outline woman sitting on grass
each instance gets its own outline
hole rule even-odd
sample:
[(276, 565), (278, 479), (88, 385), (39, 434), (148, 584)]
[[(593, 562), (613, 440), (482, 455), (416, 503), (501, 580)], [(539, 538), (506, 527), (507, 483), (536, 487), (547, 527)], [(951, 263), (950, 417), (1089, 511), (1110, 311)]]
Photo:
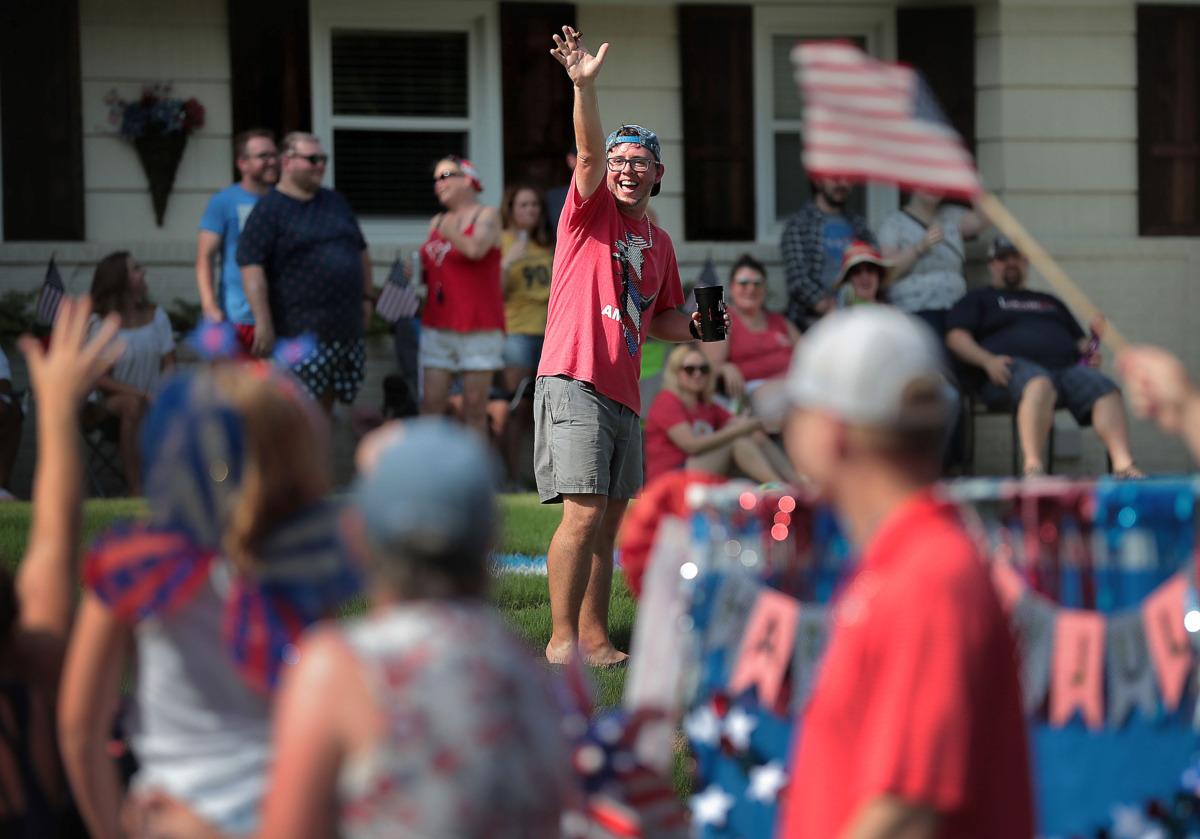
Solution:
[(143, 438), (150, 522), (116, 529), (91, 551), (85, 563), (85, 590), (64, 671), (59, 726), (64, 763), (92, 839), (120, 837), (119, 816), (122, 799), (116, 767), (106, 748), (130, 649), (136, 654), (135, 713), (125, 722), (140, 769), (133, 779), (134, 789), (161, 789), (189, 805), (206, 822), (234, 836), (255, 830), (270, 755), (268, 722), (271, 692), (282, 665), (294, 660), (294, 637), (305, 625), (328, 615), (357, 589), (358, 578), (343, 562), (336, 527), (337, 508), (322, 499), (329, 489), (327, 424), (318, 407), (293, 379), (257, 362), (244, 366), (220, 364), (193, 375), (177, 377), (162, 390), (146, 420)]
[(795, 346), (801, 339), (800, 331), (782, 315), (765, 310), (767, 276), (765, 266), (748, 254), (744, 254), (732, 265), (729, 283), (733, 328), (725, 341), (708, 342), (699, 345), (714, 367), (724, 392), (735, 405), (745, 404), (754, 415), (762, 419), (769, 432), (777, 433), (787, 408), (784, 382)]
[(0, 836), (27, 839), (68, 835), (59, 831), (66, 800), (65, 783), (58, 757), (54, 722), (60, 672), (75, 608), (77, 577), (76, 561), (81, 519), (82, 479), (76, 416), (98, 377), (110, 367), (123, 345), (112, 340), (119, 326), (115, 315), (100, 322), (91, 341), (84, 343), (91, 307), (89, 300), (62, 299), (48, 351), (27, 335), (20, 341), (37, 401), (38, 449), (29, 544), (14, 579), (6, 566), (0, 563)]
[(713, 369), (707, 357), (695, 343), (675, 347), (669, 356), (663, 372), (663, 388), (655, 398), (646, 417), (645, 436), (645, 481), (647, 485), (660, 475), (677, 468), (700, 470), (727, 477), (745, 476), (761, 482), (785, 483), (798, 481), (786, 454), (763, 432), (761, 419), (748, 416), (734, 416), (711, 400), (715, 385)]
[[(342, 523), (348, 542), (369, 569), (370, 612), (346, 625), (319, 628), (304, 639), (279, 694), (274, 727), (273, 766), (258, 839), (326, 839), (330, 837), (452, 837), (456, 839), (549, 839), (560, 836), (560, 817), (572, 775), (559, 726), (560, 715), (545, 672), (484, 599), (495, 520), (493, 485), (498, 472), (484, 443), (469, 431), (439, 419), (423, 419), (375, 431), (360, 447), (363, 473)], [(146, 835), (160, 837), (195, 836), (196, 820), (175, 802), (160, 796), (146, 800), (142, 813)]]

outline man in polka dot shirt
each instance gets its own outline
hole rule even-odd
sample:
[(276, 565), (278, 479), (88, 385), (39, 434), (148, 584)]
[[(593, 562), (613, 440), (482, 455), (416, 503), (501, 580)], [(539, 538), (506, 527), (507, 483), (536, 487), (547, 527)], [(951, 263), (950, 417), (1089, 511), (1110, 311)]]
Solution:
[(292, 368), (314, 398), (329, 412), (335, 399), (351, 403), (363, 379), (365, 359), (364, 337), (373, 299), (372, 272), (367, 245), (352, 209), (341, 195), (321, 186), (328, 157), (316, 136), (294, 131), (282, 140), (279, 185), (260, 200), (246, 222), (238, 244), (237, 259), (256, 326), (252, 352), (260, 357), (272, 354), (276, 337), (293, 338), (307, 334), (316, 339), (316, 350)]

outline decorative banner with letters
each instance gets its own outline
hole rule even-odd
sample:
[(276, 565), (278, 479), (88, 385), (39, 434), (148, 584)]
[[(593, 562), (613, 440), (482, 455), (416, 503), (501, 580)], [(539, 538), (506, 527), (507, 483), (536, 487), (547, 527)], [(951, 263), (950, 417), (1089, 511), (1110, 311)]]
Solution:
[[(1190, 480), (1085, 483), (1050, 480), (1033, 484), (973, 481), (946, 486), (945, 494), (974, 505), (994, 563), (993, 579), (1018, 641), (1025, 708), (1030, 717), (1040, 836), (1168, 837), (1200, 808), (1200, 739), (1193, 728), (1200, 629), (1194, 571), (1196, 483)], [(829, 512), (812, 506), (801, 494), (755, 492), (737, 484), (706, 488), (692, 518), (690, 556), (699, 570), (690, 595), (697, 671), (683, 720), (697, 765), (691, 815), (697, 836), (770, 835), (778, 793), (785, 785), (793, 726), (819, 677), (819, 662), (829, 634), (828, 606), (849, 563), (847, 546)]]

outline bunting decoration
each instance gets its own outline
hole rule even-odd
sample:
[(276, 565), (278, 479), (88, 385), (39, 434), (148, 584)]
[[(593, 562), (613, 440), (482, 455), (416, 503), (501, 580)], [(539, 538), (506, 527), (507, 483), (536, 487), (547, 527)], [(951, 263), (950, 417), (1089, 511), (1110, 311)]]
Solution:
[[(1200, 605), (1195, 582), (1195, 498), (1200, 482), (1190, 480), (1102, 481), (1049, 481), (1038, 484), (975, 480), (942, 486), (941, 495), (973, 508), (982, 549), (991, 557), (994, 584), (1017, 641), (1034, 760), (1040, 836), (1049, 837), (1200, 837), (1200, 706), (1195, 675), (1200, 659)], [(684, 701), (683, 725), (694, 755), (693, 834), (704, 838), (771, 834), (779, 791), (786, 782), (791, 732), (820, 676), (820, 659), (830, 634), (831, 606), (846, 600), (839, 588), (854, 560), (833, 516), (800, 491), (758, 489), (736, 482), (687, 489), (689, 526), (672, 528), (674, 588), (687, 600), (693, 648), (680, 647), (695, 672), (674, 682)], [(656, 573), (653, 554), (645, 574)]]

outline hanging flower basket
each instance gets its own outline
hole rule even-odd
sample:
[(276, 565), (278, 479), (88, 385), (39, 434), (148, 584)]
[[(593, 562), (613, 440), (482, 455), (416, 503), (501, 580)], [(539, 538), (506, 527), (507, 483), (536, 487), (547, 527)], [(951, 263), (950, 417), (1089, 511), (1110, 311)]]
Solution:
[(187, 143), (187, 135), (179, 133), (147, 136), (137, 137), (133, 141), (143, 168), (148, 178), (157, 226), (162, 226), (169, 195), (172, 189), (177, 171)]
[(138, 100), (130, 102), (121, 99), (115, 89), (106, 94), (105, 101), (110, 107), (108, 122), (119, 125), (119, 133), (133, 143), (148, 179), (157, 225), (162, 227), (167, 203), (190, 132), (204, 125), (205, 109), (194, 97), (187, 100), (171, 97), (171, 85), (146, 84)]

